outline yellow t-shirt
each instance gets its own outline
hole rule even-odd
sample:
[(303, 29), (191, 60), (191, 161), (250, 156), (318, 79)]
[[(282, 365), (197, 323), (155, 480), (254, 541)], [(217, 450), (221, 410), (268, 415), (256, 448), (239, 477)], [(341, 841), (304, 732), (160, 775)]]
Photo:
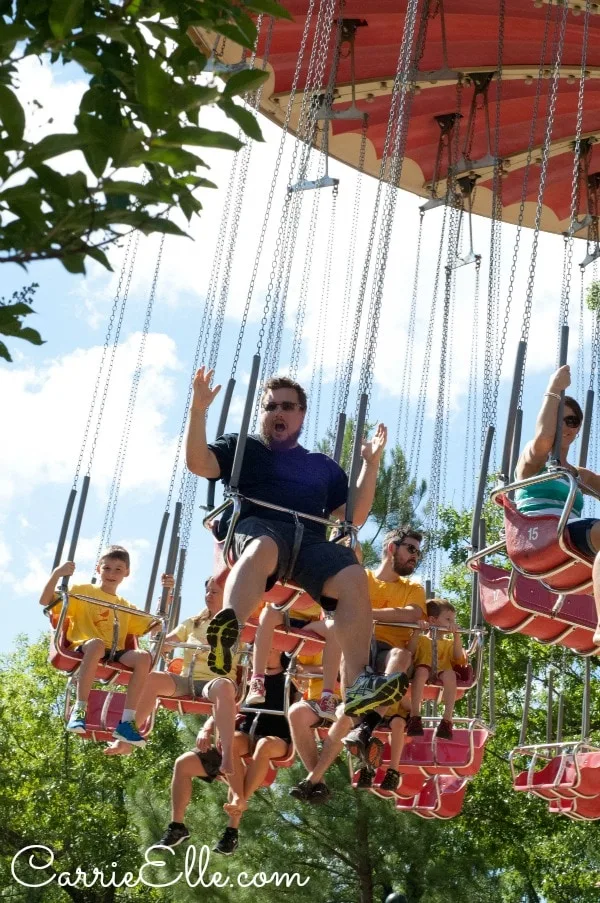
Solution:
[[(322, 678), (311, 678), (308, 682), (308, 688), (303, 694), (305, 699), (310, 700), (320, 699), (322, 694), (323, 684)], [(311, 666), (320, 667), (322, 666), (323, 651), (313, 655), (299, 655), (297, 659), (298, 663), (302, 665), (309, 670), (313, 670)]]
[[(454, 643), (453, 639), (448, 639), (442, 638), (437, 640), (437, 673), (450, 670), (456, 665), (463, 665), (467, 664), (467, 658), (464, 650), (458, 659), (453, 657), (453, 649)], [(428, 636), (424, 635), (419, 637), (414, 658), (414, 667), (423, 666), (431, 667), (432, 663), (432, 652), (433, 648), (432, 639)]]
[[(218, 676), (210, 670), (207, 663), (208, 651), (201, 651), (196, 655), (194, 650), (186, 648), (183, 652), (183, 665), (182, 676), (188, 677), (192, 663), (195, 655), (193, 675), (193, 680), (211, 680)], [(177, 638), (182, 642), (198, 643), (207, 646), (207, 630), (211, 617), (204, 618), (195, 626), (196, 618), (189, 618), (177, 627), (175, 631)], [(227, 676), (235, 681), (240, 655), (232, 655), (232, 668)]]
[(309, 607), (302, 609), (295, 609), (293, 608), (289, 610), (289, 616), (292, 618), (310, 621), (320, 620), (322, 615), (323, 610), (319, 604), (315, 602)]
[[(415, 606), (421, 609), (426, 618), (426, 605), (425, 592), (422, 584), (400, 577), (395, 581), (389, 582), (378, 579), (371, 571), (367, 570), (369, 594), (372, 609), (395, 608), (401, 609), (410, 606)], [(403, 647), (412, 635), (412, 629), (395, 627), (384, 625), (376, 625), (374, 635), (377, 640), (388, 644), (393, 647)]]
[[(125, 649), (125, 641), (128, 634), (138, 636), (146, 632), (154, 617), (139, 610), (122, 597), (105, 592), (99, 587), (93, 584), (84, 584), (71, 586), (68, 594), (89, 596), (100, 601), (116, 604), (132, 609), (135, 614), (130, 614), (101, 607), (77, 598), (70, 598), (67, 616), (68, 621), (66, 638), (68, 642), (75, 646), (80, 645), (90, 639), (99, 638), (103, 640), (106, 648), (111, 650), (113, 639), (113, 627), (115, 615), (118, 622), (117, 650)], [(59, 612), (63, 603), (55, 609)]]

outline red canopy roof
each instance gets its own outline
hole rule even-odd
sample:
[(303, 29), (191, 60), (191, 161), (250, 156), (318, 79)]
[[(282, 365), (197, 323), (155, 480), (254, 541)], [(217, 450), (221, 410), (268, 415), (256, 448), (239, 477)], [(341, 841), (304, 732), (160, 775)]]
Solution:
[[(430, 20), (416, 79), (418, 90), (412, 102), (401, 186), (424, 197), (429, 196), (441, 130), (434, 116), (457, 112), (457, 73), (494, 72), (498, 66), (499, 0), (445, 0), (446, 60), (442, 40), (442, 17), (439, 11)], [(503, 219), (517, 222), (548, 7), (547, 0), (506, 0), (500, 121), (499, 154), (503, 159)], [(366, 171), (378, 176), (390, 108), (391, 93), (404, 25), (406, 0), (346, 0), (342, 16), (366, 20), (367, 25), (357, 29), (355, 43), (357, 107), (369, 116)], [(569, 0), (569, 4), (541, 227), (550, 231), (564, 231), (569, 225), (572, 172), (586, 0)], [(295, 20), (275, 22), (268, 63), (271, 77), (262, 94), (261, 111), (281, 125), (285, 116), (308, 5), (307, 0), (283, 0)], [(554, 53), (553, 39), (563, 14), (562, 6), (553, 6), (544, 65), (548, 73), (542, 84), (534, 132), (533, 159), (527, 186), (525, 224), (533, 225), (540, 175), (541, 148), (544, 138)], [(600, 136), (600, 6), (593, 3), (589, 24), (582, 137)], [(484, 160), (489, 150), (484, 111), (480, 110), (465, 169), (479, 175), (474, 202), (474, 212), (490, 215), (493, 167)], [(358, 165), (361, 122), (337, 120), (331, 122), (330, 154), (354, 166)], [(336, 84), (335, 112), (349, 107), (351, 89), (349, 55), (340, 60)], [(474, 89), (469, 79), (462, 89), (460, 153)], [(308, 63), (307, 51), (291, 121), (292, 129), (297, 124)], [(487, 92), (492, 133), (495, 125), (498, 87), (494, 77)], [(590, 150), (589, 173), (600, 171), (600, 144)], [(240, 50), (227, 43), (222, 56), (225, 62), (238, 62)], [(585, 188), (581, 190), (579, 213), (588, 212)], [(265, 34), (260, 35), (258, 57), (264, 52)], [(308, 49), (312, 44), (317, 12), (309, 36)], [(325, 82), (330, 68), (330, 58), (325, 68)], [(443, 180), (437, 194), (445, 193)]]

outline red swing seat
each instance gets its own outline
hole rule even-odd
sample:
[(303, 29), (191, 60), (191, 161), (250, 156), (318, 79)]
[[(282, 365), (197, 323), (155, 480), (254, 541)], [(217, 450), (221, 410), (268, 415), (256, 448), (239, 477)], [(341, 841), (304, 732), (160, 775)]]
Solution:
[(593, 633), (596, 629), (597, 619), (593, 597), (581, 594), (571, 594), (560, 600), (537, 580), (487, 564), (479, 560), (471, 564), (479, 576), (479, 589), (482, 611), (486, 621), (506, 633), (516, 632), (530, 636), (543, 643), (562, 645), (581, 655), (593, 654), (598, 648), (593, 642)]
[[(533, 755), (529, 768), (513, 776), (513, 788), (517, 791), (524, 791), (546, 799), (593, 799), (600, 796), (600, 750), (581, 743), (568, 743), (539, 748), (518, 748), (511, 753), (511, 769), (513, 760), (516, 755)], [(541, 769), (536, 770), (537, 761), (540, 756), (548, 760)]]
[(423, 737), (408, 738), (401, 757), (400, 772), (409, 774), (416, 771), (429, 776), (439, 775), (468, 776), (476, 774), (480, 770), (489, 730), (475, 721), (468, 721), (466, 729), (454, 727), (452, 740), (437, 740), (434, 735), (434, 727), (426, 728)]
[[(99, 742), (109, 742), (113, 740), (113, 732), (122, 718), (126, 694), (112, 690), (92, 689), (89, 695), (85, 719), (86, 727), (85, 733), (79, 734), (80, 738)], [(149, 732), (153, 718), (149, 718), (145, 725), (139, 730), (143, 737)]]
[(396, 799), (396, 809), (400, 811), (408, 811), (425, 818), (433, 817), (441, 819), (449, 819), (457, 816), (461, 812), (468, 781), (468, 777), (458, 778), (446, 775), (437, 775), (428, 779), (419, 793), (411, 800)]
[[(56, 630), (57, 618), (51, 631), (48, 658), (48, 662), (56, 669), (66, 675), (73, 675), (78, 669), (83, 658), (83, 653), (78, 651), (67, 641), (66, 637), (68, 626), (66, 617), (59, 632)], [(132, 669), (120, 662), (102, 662), (96, 668), (95, 677), (96, 681), (108, 682), (115, 678), (115, 673), (119, 672), (115, 682), (122, 686), (128, 682)], [(125, 650), (135, 650), (139, 648), (137, 637), (132, 635), (127, 635), (125, 643)]]
[(571, 800), (553, 800), (549, 802), (549, 813), (557, 815), (564, 815), (574, 820), (583, 821), (597, 820), (600, 819), (600, 796), (584, 799), (580, 798)]
[[(382, 765), (376, 772), (371, 792), (375, 795), (384, 798), (412, 799), (419, 794), (427, 781), (427, 777), (423, 774), (414, 773), (410, 774), (401, 774), (400, 781), (398, 786), (395, 791), (382, 790), (380, 786), (386, 772), (386, 766)], [(352, 785), (355, 786), (358, 775), (357, 771)]]
[[(319, 635), (309, 630), (290, 627), (288, 631), (283, 627), (279, 627), (274, 630), (272, 648), (292, 654), (300, 654), (308, 656), (317, 655), (323, 651), (325, 644), (325, 639)], [(253, 643), (260, 619), (251, 617), (241, 631), (240, 640), (245, 643)]]
[(542, 578), (545, 586), (556, 593), (582, 592), (592, 586), (591, 573), (593, 558), (582, 553), (569, 540), (568, 530), (564, 530), (561, 538), (558, 533), (559, 516), (553, 514), (527, 515), (519, 511), (512, 500), (504, 493), (495, 495), (495, 501), (503, 507), (506, 545), (507, 553), (515, 569), (525, 576)]
[[(263, 787), (270, 787), (276, 779), (278, 770), (282, 768), (289, 768), (294, 764), (295, 758), (295, 748), (291, 741), (288, 745), (288, 750), (284, 756), (271, 759), (269, 763), (269, 768), (265, 777), (261, 785)], [(245, 760), (249, 762), (250, 756), (244, 756)]]

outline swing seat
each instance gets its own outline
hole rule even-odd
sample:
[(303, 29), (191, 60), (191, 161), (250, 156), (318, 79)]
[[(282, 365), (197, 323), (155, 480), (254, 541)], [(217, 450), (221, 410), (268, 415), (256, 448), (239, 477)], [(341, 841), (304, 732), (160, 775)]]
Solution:
[(592, 654), (597, 648), (592, 639), (597, 623), (593, 597), (580, 594), (570, 594), (561, 600), (535, 580), (478, 561), (473, 565), (479, 575), (479, 589), (482, 611), (486, 621), (506, 633), (520, 633), (530, 636), (543, 643), (562, 645), (582, 655)]
[(600, 820), (600, 796), (587, 799), (555, 800), (549, 801), (549, 813), (557, 815), (564, 815), (574, 820), (585, 821), (596, 820)]
[[(288, 745), (288, 750), (284, 756), (269, 760), (269, 767), (261, 786), (264, 787), (270, 787), (274, 782), (277, 776), (277, 773), (280, 768), (289, 768), (294, 764), (295, 758), (295, 747), (291, 741)], [(249, 754), (243, 757), (246, 762), (250, 761), (252, 757)]]
[[(279, 627), (274, 630), (272, 648), (289, 653), (293, 655), (301, 653), (302, 655), (311, 656), (317, 655), (323, 651), (325, 644), (325, 639), (319, 635), (309, 630), (302, 630), (291, 627), (288, 631), (283, 627)], [(253, 643), (259, 623), (258, 618), (251, 617), (241, 631), (240, 641), (244, 643)]]
[(526, 515), (518, 511), (513, 501), (503, 494), (498, 494), (495, 499), (504, 508), (504, 522), (507, 553), (515, 569), (525, 576), (542, 578), (545, 585), (556, 593), (581, 592), (591, 587), (593, 557), (585, 555), (574, 547), (569, 539), (568, 530), (564, 531), (562, 539), (565, 548), (561, 547), (558, 534), (559, 517), (555, 515)]
[[(98, 742), (109, 742), (113, 740), (113, 732), (122, 718), (126, 693), (116, 692), (112, 690), (92, 689), (89, 694), (86, 716), (86, 732), (78, 735), (82, 738)], [(148, 733), (150, 725), (148, 721), (139, 731), (144, 736)]]
[[(454, 670), (457, 676), (457, 692), (456, 699), (458, 700), (462, 698), (468, 690), (472, 689), (476, 685), (475, 672), (471, 665), (457, 666)], [(443, 685), (441, 679), (437, 678), (426, 684), (423, 694), (424, 701), (432, 701), (441, 702), (443, 690)]]
[[(184, 696), (172, 697), (162, 696), (158, 697), (158, 703), (168, 710), (177, 712), (179, 716), (188, 715), (213, 715), (213, 704), (205, 699), (199, 699), (191, 695)], [(180, 676), (184, 666), (184, 658), (175, 656), (167, 665), (167, 673)], [(236, 698), (239, 703), (242, 684), (244, 680), (244, 671), (248, 672), (246, 666), (238, 666), (236, 680)]]
[(480, 770), (486, 743), (489, 733), (487, 729), (471, 722), (465, 729), (454, 727), (452, 740), (437, 740), (434, 735), (434, 728), (425, 728), (424, 736), (408, 738), (401, 757), (400, 772), (408, 774), (418, 772), (430, 776), (438, 775), (469, 776), (476, 774)]
[[(380, 785), (385, 775), (387, 765), (377, 769), (371, 792), (375, 795), (385, 799), (389, 798), (412, 799), (420, 793), (427, 780), (425, 775), (416, 773), (412, 774), (401, 774), (400, 781), (398, 786), (395, 791), (391, 791), (383, 790)], [(389, 763), (389, 746), (384, 753), (384, 761), (387, 752)], [(358, 771), (355, 776), (356, 780), (358, 779)], [(352, 785), (355, 786), (355, 780)]]
[[(57, 619), (51, 632), (48, 659), (50, 665), (66, 675), (72, 675), (77, 671), (83, 658), (83, 653), (78, 651), (67, 641), (66, 637), (68, 626), (68, 620), (66, 617), (59, 634), (56, 629)], [(102, 662), (96, 667), (95, 680), (106, 682), (115, 677), (115, 672), (119, 672), (116, 682), (120, 685), (127, 685), (132, 669), (120, 662)], [(127, 635), (125, 643), (125, 650), (136, 650), (140, 647), (136, 636)]]
[(427, 780), (421, 791), (411, 800), (397, 799), (395, 808), (400, 811), (410, 811), (422, 817), (433, 817), (441, 819), (449, 819), (455, 817), (461, 812), (464, 800), (468, 778), (457, 778), (453, 776), (437, 775)]
[(600, 795), (600, 751), (595, 752), (583, 752), (572, 754), (566, 752), (551, 759), (544, 767), (530, 775), (530, 768), (520, 773), (515, 780), (513, 786), (516, 791), (525, 791), (546, 799), (592, 799)]

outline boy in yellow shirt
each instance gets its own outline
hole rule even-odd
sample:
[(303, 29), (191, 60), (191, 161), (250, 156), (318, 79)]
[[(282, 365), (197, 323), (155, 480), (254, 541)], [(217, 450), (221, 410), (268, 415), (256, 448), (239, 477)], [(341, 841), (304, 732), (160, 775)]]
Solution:
[[(73, 648), (84, 653), (77, 675), (77, 696), (67, 727), (70, 732), (82, 734), (86, 732), (86, 713), (88, 700), (98, 664), (109, 659), (113, 643), (114, 615), (118, 623), (117, 648), (111, 660), (121, 662), (132, 670), (126, 693), (123, 716), (112, 736), (143, 747), (145, 741), (134, 726), (134, 714), (144, 682), (150, 671), (151, 657), (149, 652), (142, 650), (125, 650), (127, 635), (141, 636), (152, 625), (153, 617), (139, 610), (116, 592), (120, 584), (130, 573), (130, 554), (121, 546), (111, 546), (98, 562), (96, 570), (100, 578), (100, 585), (80, 584), (70, 587), (70, 594), (85, 596), (131, 609), (131, 614), (89, 603), (77, 598), (71, 598), (68, 609), (66, 638)], [(75, 572), (75, 563), (67, 561), (54, 570), (40, 598), (40, 604), (47, 607), (58, 595), (54, 589), (59, 579), (65, 576), (69, 577)]]
[[(435, 677), (439, 677), (443, 685), (443, 693), (444, 713), (435, 735), (441, 739), (452, 739), (452, 721), (457, 692), (457, 676), (453, 666), (468, 664), (456, 622), (456, 614), (454, 606), (446, 600), (436, 599), (427, 602), (428, 619), (432, 627), (438, 628), (436, 645), (437, 663)], [(424, 689), (433, 666), (434, 645), (431, 636), (421, 634), (417, 631), (410, 639), (407, 648), (414, 655), (414, 674), (411, 685), (411, 715), (408, 721), (406, 730), (407, 736), (420, 736), (424, 733), (420, 714)], [(454, 634), (452, 639), (441, 637), (444, 631)]]

